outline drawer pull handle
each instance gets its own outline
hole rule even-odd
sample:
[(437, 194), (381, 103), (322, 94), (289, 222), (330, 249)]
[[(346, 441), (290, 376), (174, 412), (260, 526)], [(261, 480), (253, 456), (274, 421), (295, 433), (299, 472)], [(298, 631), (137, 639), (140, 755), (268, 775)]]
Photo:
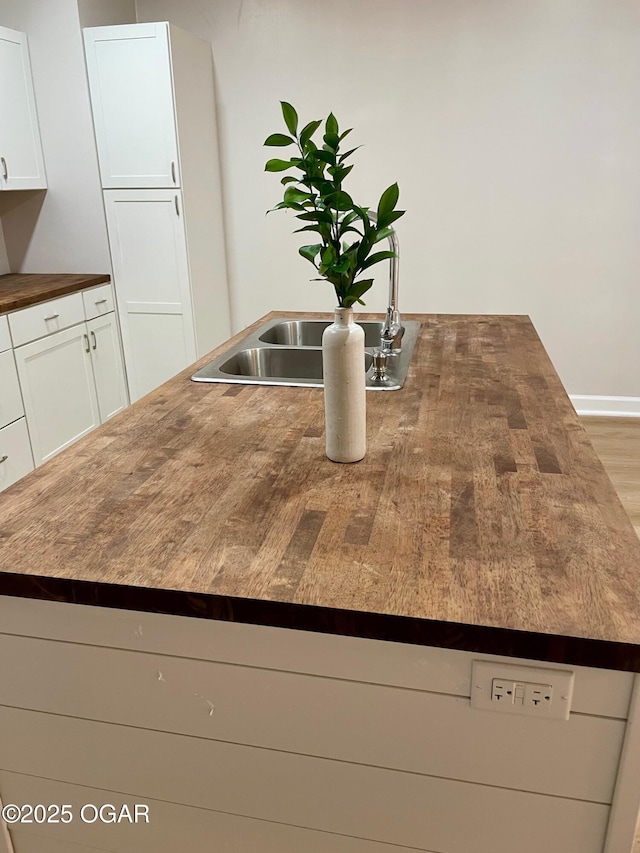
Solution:
[(5, 456), (0, 457), (0, 464), (1, 464), (8, 460), (8, 455), (3, 455)]
[(174, 184), (176, 184), (176, 168), (175, 163), (173, 160), (171, 163), (171, 173), (172, 179)]
[(96, 350), (97, 348), (97, 341), (96, 337), (95, 332), (91, 331), (90, 335), (91, 334), (93, 342), (93, 347), (92, 345), (93, 350)]
[(6, 161), (4, 157), (0, 157), (0, 161), (2, 165), (2, 171), (4, 180), (8, 180), (8, 172), (7, 165)]
[(50, 321), (56, 319), (60, 316), (59, 313), (55, 313), (51, 315), (44, 318), (45, 322), (48, 321)]
[(177, 194), (174, 198), (176, 215), (180, 215), (179, 205), (178, 201), (178, 197)]
[(98, 305), (107, 303), (107, 298), (103, 298), (103, 299), (96, 300), (95, 303), (96, 307)]
[(90, 350), (89, 338), (87, 334), (83, 334), (83, 338), (85, 339), (85, 352), (89, 354)]

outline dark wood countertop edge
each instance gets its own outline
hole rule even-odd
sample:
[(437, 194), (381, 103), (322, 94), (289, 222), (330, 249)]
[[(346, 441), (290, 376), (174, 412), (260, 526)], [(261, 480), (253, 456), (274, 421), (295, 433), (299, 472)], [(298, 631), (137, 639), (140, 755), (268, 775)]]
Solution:
[(552, 634), (544, 634), (496, 627), (447, 622), (394, 615), (209, 594), (101, 583), (97, 582), (0, 572), (0, 595), (126, 610), (257, 625), (434, 647), (562, 664), (640, 673), (640, 645)]

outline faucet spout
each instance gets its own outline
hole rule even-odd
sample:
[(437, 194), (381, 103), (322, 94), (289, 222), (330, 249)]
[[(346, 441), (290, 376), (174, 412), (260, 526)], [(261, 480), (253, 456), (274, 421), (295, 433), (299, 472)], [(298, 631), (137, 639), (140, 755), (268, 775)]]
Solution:
[[(401, 322), (398, 306), (399, 276), (399, 243), (396, 232), (392, 230), (388, 237), (390, 250), (395, 254), (390, 258), (390, 267), (388, 304), (385, 319), (381, 333), (381, 349), (390, 354), (400, 353), (401, 349), (401, 341), (404, 331)], [(377, 217), (375, 213), (369, 212), (369, 217), (372, 222), (377, 223)]]

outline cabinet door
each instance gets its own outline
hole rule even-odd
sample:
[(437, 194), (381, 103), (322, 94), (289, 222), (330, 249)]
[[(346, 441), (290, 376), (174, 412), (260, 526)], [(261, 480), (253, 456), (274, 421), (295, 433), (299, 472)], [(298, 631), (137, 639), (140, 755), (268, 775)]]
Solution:
[(179, 186), (177, 143), (167, 23), (154, 23), (107, 27), (87, 28), (84, 32), (87, 66), (100, 169), (104, 188), (157, 188)]
[(135, 401), (192, 363), (196, 357), (185, 231), (179, 192), (163, 190), (118, 191), (112, 190), (104, 193), (115, 285), (122, 332), (130, 399)]
[(0, 158), (0, 188), (10, 190), (47, 188), (29, 59), (26, 35), (0, 26)]
[(22, 400), (13, 353), (10, 349), (0, 354), (0, 429), (24, 415)]
[[(24, 417), (0, 430), (0, 492), (28, 473), (34, 468), (28, 433)], [(0, 853), (3, 849), (0, 842)]]
[(98, 426), (100, 422), (90, 351), (89, 336), (84, 323), (17, 348), (15, 354), (29, 432), (36, 466), (41, 464)]
[(120, 342), (115, 314), (113, 312), (87, 322), (91, 351), (92, 364), (95, 380), (100, 419), (102, 423), (125, 408), (127, 403)]

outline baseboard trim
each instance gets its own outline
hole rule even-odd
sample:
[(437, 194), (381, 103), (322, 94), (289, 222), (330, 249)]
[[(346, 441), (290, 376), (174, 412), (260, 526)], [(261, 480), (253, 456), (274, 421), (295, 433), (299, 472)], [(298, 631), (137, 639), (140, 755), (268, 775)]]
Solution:
[(571, 401), (579, 416), (627, 417), (640, 417), (640, 397), (604, 396), (578, 395), (570, 395)]

